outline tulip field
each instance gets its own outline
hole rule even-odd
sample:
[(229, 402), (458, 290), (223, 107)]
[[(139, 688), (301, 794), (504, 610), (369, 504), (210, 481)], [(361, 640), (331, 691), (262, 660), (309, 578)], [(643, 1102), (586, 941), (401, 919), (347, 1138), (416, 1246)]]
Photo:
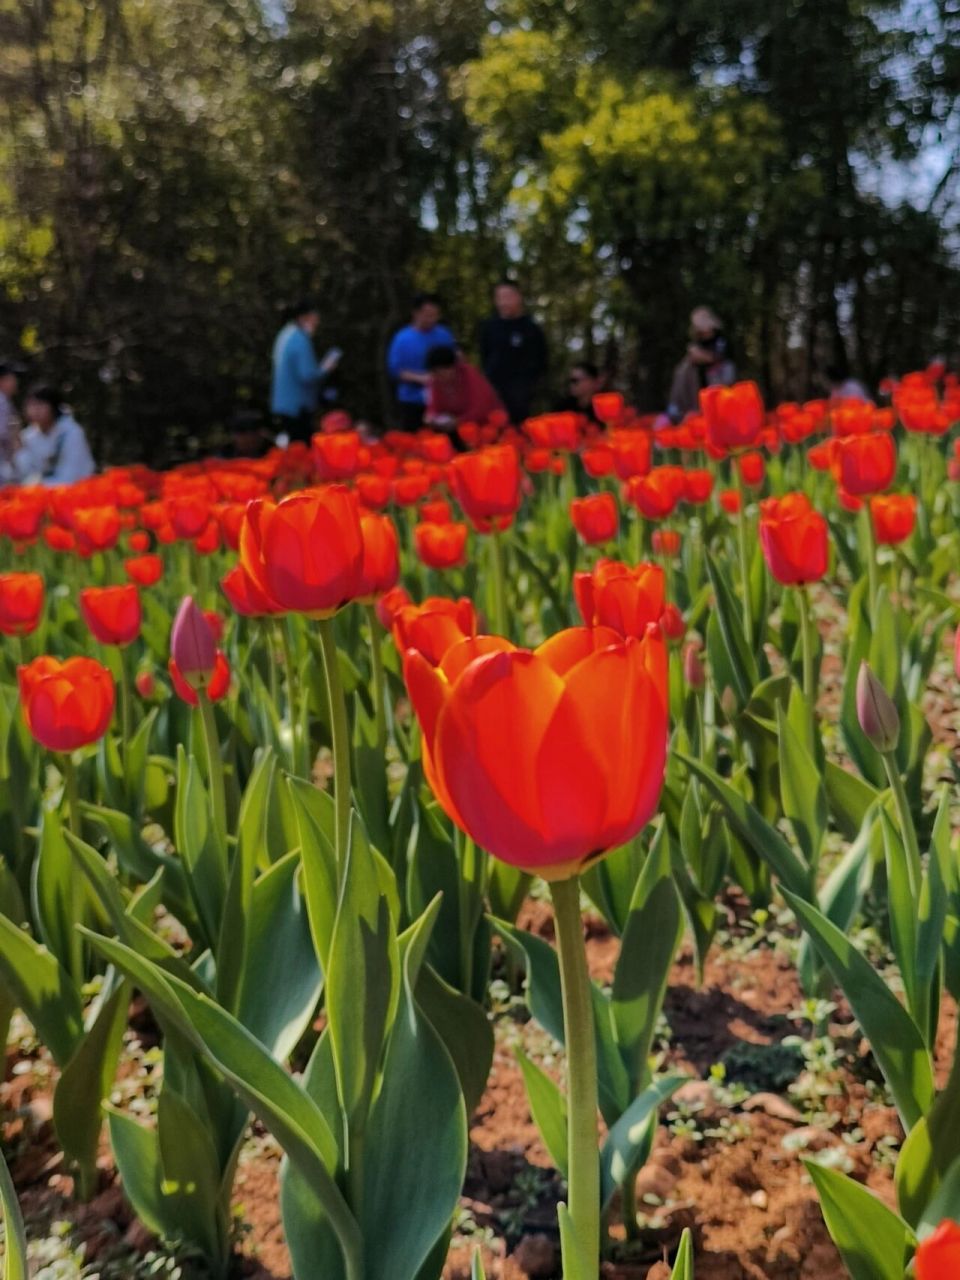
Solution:
[(262, 1280), (600, 1279), (950, 1280), (960, 1276), (960, 850), (956, 715), (960, 670), (960, 382), (935, 365), (885, 385), (884, 400), (765, 405), (752, 382), (703, 392), (700, 413), (658, 431), (612, 392), (594, 402), (601, 426), (567, 413), (368, 441), (339, 413), (312, 440), (255, 460), (205, 460), (162, 473), (129, 466), (67, 488), (0, 490), (0, 1021), (8, 1051), (0, 1104), (2, 1277), (258, 1277)]

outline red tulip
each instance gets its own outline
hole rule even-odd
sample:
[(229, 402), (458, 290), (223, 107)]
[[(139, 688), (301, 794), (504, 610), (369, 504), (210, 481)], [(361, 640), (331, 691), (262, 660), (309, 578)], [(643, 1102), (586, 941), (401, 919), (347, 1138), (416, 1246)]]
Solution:
[(651, 437), (650, 432), (624, 429), (617, 429), (610, 432), (608, 439), (613, 458), (614, 468), (619, 478), (625, 481), (637, 476), (644, 476), (650, 471), (652, 450)]
[(675, 466), (663, 466), (651, 470), (648, 475), (635, 477), (627, 483), (627, 498), (647, 520), (658, 520), (667, 518), (674, 510), (684, 491), (685, 481), (682, 469)]
[(422, 523), (431, 524), (443, 524), (450, 523), (453, 517), (450, 505), (446, 500), (438, 499), (433, 501), (423, 503), (420, 509), (419, 518)]
[(876, 543), (884, 545), (894, 545), (904, 541), (912, 534), (916, 522), (917, 500), (914, 495), (875, 495), (870, 500), (870, 509)]
[(657, 529), (653, 531), (652, 542), (654, 552), (665, 557), (674, 557), (679, 553), (681, 542), (680, 533), (674, 530)]
[(441, 570), (457, 567), (463, 563), (468, 533), (467, 524), (458, 522), (438, 523), (418, 523), (413, 530), (415, 552), (423, 564), (430, 568)]
[(520, 504), (520, 485), (521, 475), (517, 450), (511, 445), (496, 445), (458, 456), (450, 465), (452, 484), (457, 499), (470, 521), (479, 532), (487, 533), (509, 527)]
[(663, 640), (656, 628), (641, 639), (623, 639), (603, 628), (560, 631), (536, 651), (517, 649), (498, 636), (454, 645), (437, 668), (414, 650), (404, 656), (404, 676), (422, 730), (424, 770), (442, 808), (477, 844), (504, 861), (553, 880), (568, 877), (639, 832), (655, 811), (664, 776), (667, 734), (667, 664)]
[(130, 558), (124, 561), (125, 572), (130, 581), (144, 587), (153, 585), (159, 581), (163, 573), (163, 562), (160, 556), (152, 553)]
[(389, 478), (374, 474), (366, 474), (356, 477), (356, 491), (362, 503), (367, 507), (373, 509), (381, 509), (389, 503), (391, 495), (391, 484)]
[(156, 680), (152, 671), (147, 669), (142, 669), (137, 672), (134, 681), (134, 685), (139, 696), (145, 700), (150, 700), (154, 697), (156, 690)]
[(571, 520), (577, 532), (586, 544), (593, 545), (609, 541), (617, 537), (619, 524), (619, 517), (616, 500), (611, 493), (602, 493), (572, 500), (570, 506)]
[(752, 451), (739, 456), (736, 461), (743, 483), (749, 488), (759, 488), (763, 483), (765, 476), (765, 463), (763, 455), (758, 452)]
[(138, 587), (133, 583), (119, 586), (92, 587), (81, 590), (79, 594), (79, 603), (81, 615), (94, 638), (103, 644), (125, 646), (131, 643), (139, 636), (142, 622), (142, 612)]
[(739, 513), (741, 505), (740, 495), (738, 490), (720, 490), (719, 497), (720, 505), (724, 511), (729, 515), (735, 515)]
[(580, 456), (586, 473), (593, 478), (599, 478), (611, 474), (614, 469), (614, 454), (608, 445), (598, 445), (588, 449), (584, 449)]
[(100, 506), (75, 510), (72, 516), (72, 524), (80, 553), (87, 555), (111, 549), (116, 545), (121, 529), (119, 514), (115, 507)]
[(375, 606), (378, 620), (387, 632), (392, 630), (395, 618), (399, 610), (412, 604), (409, 594), (403, 586), (396, 586), (379, 598)]
[(706, 469), (690, 469), (684, 471), (684, 479), (683, 500), (688, 503), (699, 505), (705, 504), (710, 498), (714, 485), (714, 476), (712, 472)]
[(780, 582), (786, 585), (799, 585), (818, 581), (826, 573), (828, 562), (828, 526), (823, 516), (812, 510), (808, 499), (801, 493), (793, 493), (779, 499), (770, 499), (762, 503), (759, 530), (762, 549), (771, 573)]
[(40, 575), (32, 572), (0, 573), (0, 633), (9, 636), (24, 636), (34, 632), (39, 624), (44, 604), (44, 583)]
[(333, 485), (293, 494), (277, 504), (262, 498), (249, 504), (241, 531), (240, 548), (241, 564), (265, 597), (274, 600), (279, 608), (326, 618), (363, 593), (364, 543), (356, 495), (342, 486)]
[(33, 737), (43, 746), (52, 751), (69, 752), (97, 741), (107, 732), (113, 715), (115, 694), (113, 677), (107, 669), (91, 658), (75, 657), (62, 662), (46, 655), (18, 668), (18, 683), (24, 719)]
[(645, 563), (632, 567), (618, 561), (600, 559), (590, 573), (575, 573), (573, 584), (574, 597), (586, 625), (610, 629), (622, 636), (643, 637), (651, 624), (659, 623), (664, 610), (665, 576), (661, 566)]
[(282, 612), (277, 605), (262, 592), (253, 579), (249, 576), (241, 563), (238, 563), (221, 578), (220, 585), (230, 605), (238, 615), (252, 617), (266, 616)]
[(614, 392), (597, 393), (592, 398), (592, 407), (597, 418), (603, 423), (610, 424), (617, 422), (623, 416), (624, 406), (624, 398), (620, 393)]
[(860, 496), (877, 493), (889, 487), (895, 478), (897, 462), (896, 449), (893, 439), (887, 434), (872, 433), (847, 437), (837, 440), (834, 461), (835, 474), (838, 482), (844, 490), (853, 495)]
[(349, 479), (356, 475), (363, 461), (363, 451), (361, 439), (357, 431), (344, 431), (334, 434), (315, 434), (312, 439), (312, 450), (314, 464), (318, 478), (322, 481), (335, 481)]
[[(206, 696), (212, 703), (221, 700), (229, 690), (231, 675), (230, 666), (225, 654), (220, 650), (216, 650), (213, 667), (209, 673), (205, 687)], [(180, 698), (190, 706), (195, 707), (199, 705), (198, 691), (181, 671), (175, 659), (171, 657), (168, 664), (168, 668), (175, 691)]]
[(393, 618), (392, 627), (394, 641), (398, 650), (402, 653), (409, 649), (417, 649), (430, 663), (438, 664), (449, 649), (461, 640), (475, 637), (477, 628), (476, 614), (472, 601), (465, 597), (455, 601), (444, 597), (427, 597), (420, 606), (412, 604), (398, 609)]
[(396, 530), (390, 515), (364, 514), (360, 520), (363, 543), (363, 559), (360, 588), (357, 597), (366, 602), (370, 602), (395, 586), (399, 577), (399, 552)]
[(127, 545), (129, 550), (137, 554), (142, 554), (148, 552), (150, 548), (150, 536), (145, 530), (136, 530), (131, 532), (127, 540)]
[(726, 451), (748, 448), (755, 443), (764, 426), (765, 414), (762, 398), (755, 382), (739, 382), (730, 387), (717, 386), (709, 387), (700, 392), (700, 406), (706, 425), (708, 442), (716, 448)]
[(955, 1280), (960, 1274), (960, 1225), (948, 1219), (940, 1223), (934, 1232), (921, 1242), (915, 1254), (915, 1270), (916, 1280)]

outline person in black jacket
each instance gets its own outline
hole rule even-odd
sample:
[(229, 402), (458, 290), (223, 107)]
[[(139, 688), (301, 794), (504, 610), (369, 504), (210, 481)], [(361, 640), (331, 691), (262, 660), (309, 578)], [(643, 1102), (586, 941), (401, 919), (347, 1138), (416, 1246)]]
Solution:
[(501, 398), (514, 424), (522, 423), (532, 413), (532, 404), (537, 388), (547, 369), (548, 357), (546, 340), (542, 329), (527, 312), (522, 292), (514, 281), (502, 280), (495, 286), (493, 295), (494, 313), (481, 323), (479, 337), (480, 357), (484, 373)]

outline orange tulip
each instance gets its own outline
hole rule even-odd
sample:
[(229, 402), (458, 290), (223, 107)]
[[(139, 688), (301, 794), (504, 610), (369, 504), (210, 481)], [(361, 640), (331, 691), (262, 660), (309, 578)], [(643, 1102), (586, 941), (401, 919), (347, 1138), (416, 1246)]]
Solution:
[(146, 554), (130, 558), (124, 561), (125, 572), (130, 581), (142, 586), (150, 586), (159, 581), (163, 573), (163, 562), (160, 556), (155, 554)]
[(934, 1232), (921, 1242), (915, 1254), (915, 1270), (916, 1280), (955, 1280), (960, 1274), (960, 1225), (948, 1219), (940, 1223)]
[[(390, 515), (364, 514), (360, 520), (363, 543), (363, 558), (360, 589), (357, 594), (359, 599), (369, 603), (396, 585), (399, 575), (399, 552), (396, 530)], [(324, 437), (331, 439), (338, 437)]]
[(85, 588), (79, 594), (79, 603), (81, 615), (94, 638), (103, 644), (123, 646), (130, 644), (139, 636), (142, 622), (142, 612), (138, 587), (133, 583), (119, 586)]
[(895, 545), (906, 540), (912, 533), (916, 523), (917, 501), (915, 495), (875, 495), (870, 500), (870, 509), (876, 543), (884, 545)]
[(25, 636), (35, 631), (40, 621), (44, 603), (44, 583), (39, 574), (28, 572), (0, 573), (0, 633), (9, 636)]
[(463, 563), (468, 533), (467, 524), (459, 522), (436, 523), (425, 522), (416, 524), (413, 532), (415, 552), (423, 564), (430, 568), (441, 570), (457, 567)]
[(616, 501), (612, 493), (603, 493), (572, 500), (570, 506), (571, 519), (575, 529), (585, 543), (592, 545), (609, 541), (617, 537), (619, 522), (619, 517)]
[(364, 544), (356, 495), (342, 486), (333, 485), (292, 494), (278, 504), (266, 499), (256, 499), (248, 506), (240, 537), (240, 558), (244, 568), (263, 594), (282, 610), (300, 612), (327, 618), (364, 592), (363, 572)]
[(18, 668), (18, 683), (24, 719), (31, 734), (43, 746), (52, 751), (69, 752), (97, 741), (106, 733), (113, 715), (115, 694), (113, 677), (107, 669), (91, 658), (75, 657), (62, 662), (46, 655)]
[(496, 445), (458, 456), (450, 465), (452, 484), (456, 497), (471, 523), (481, 534), (509, 527), (520, 504), (520, 490), (521, 474), (517, 450), (511, 445)]
[(632, 567), (615, 560), (599, 560), (590, 573), (583, 572), (574, 574), (573, 588), (575, 600), (586, 625), (603, 627), (623, 636), (643, 637), (650, 625), (660, 622), (665, 602), (665, 575), (661, 566), (645, 563)]
[(892, 437), (887, 434), (872, 433), (865, 435), (856, 435), (838, 439), (834, 459), (834, 473), (839, 484), (849, 494), (860, 496), (877, 493), (887, 488), (894, 480), (897, 464), (896, 448)]
[(712, 386), (700, 392), (700, 408), (706, 423), (707, 441), (716, 448), (725, 451), (748, 448), (756, 442), (764, 426), (765, 412), (759, 389), (755, 381), (739, 382), (730, 387)]
[(800, 585), (818, 581), (826, 573), (828, 562), (828, 526), (824, 517), (812, 509), (806, 496), (801, 493), (793, 493), (778, 499), (770, 499), (762, 503), (759, 530), (761, 545), (770, 573), (781, 583), (787, 585)]
[(664, 775), (668, 723), (666, 651), (660, 631), (653, 628), (643, 639), (623, 638), (603, 628), (577, 628), (558, 633), (535, 651), (518, 649), (501, 637), (485, 637), (453, 646), (436, 668), (416, 650), (405, 653), (404, 676), (422, 730), (424, 771), (443, 810), (481, 847), (507, 863), (551, 879), (566, 879), (635, 835), (655, 813)]
[(477, 628), (476, 614), (472, 601), (465, 597), (458, 600), (441, 597), (427, 597), (420, 606), (412, 604), (399, 608), (393, 616), (392, 633), (397, 648), (401, 653), (414, 648), (435, 665), (439, 663), (448, 649), (461, 640), (475, 637)]

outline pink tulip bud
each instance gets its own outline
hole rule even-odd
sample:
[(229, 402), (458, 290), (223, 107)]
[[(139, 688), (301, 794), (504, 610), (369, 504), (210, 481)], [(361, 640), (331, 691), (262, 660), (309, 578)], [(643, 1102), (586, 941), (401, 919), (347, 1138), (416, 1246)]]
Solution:
[(189, 684), (202, 684), (209, 678), (215, 668), (217, 649), (216, 640), (210, 624), (192, 597), (187, 596), (183, 600), (175, 618), (171, 634), (171, 655), (180, 673)]
[(683, 668), (685, 682), (690, 689), (698, 691), (704, 688), (706, 681), (706, 674), (703, 662), (701, 658), (698, 645), (694, 643), (689, 643), (684, 651)]
[(856, 690), (856, 704), (858, 720), (862, 731), (874, 747), (883, 754), (888, 754), (896, 748), (900, 734), (900, 718), (892, 699), (867, 663), (863, 660), (858, 676)]

